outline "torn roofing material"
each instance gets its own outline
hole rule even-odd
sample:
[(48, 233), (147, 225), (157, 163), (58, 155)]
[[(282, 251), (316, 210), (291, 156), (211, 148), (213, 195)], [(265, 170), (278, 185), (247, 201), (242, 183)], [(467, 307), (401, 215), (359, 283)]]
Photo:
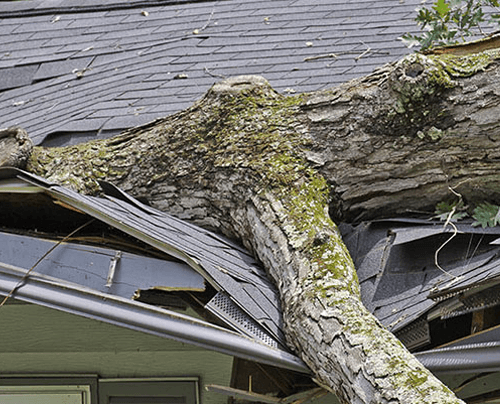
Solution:
[[(52, 208), (34, 209), (34, 215), (41, 216), (49, 222), (54, 221), (55, 229), (60, 228), (58, 220), (71, 221), (70, 215), (92, 217), (175, 259), (174, 268), (184, 274), (184, 281), (190, 283), (179, 287), (184, 290), (204, 290), (197, 276), (201, 275), (214, 291), (215, 295), (206, 305), (205, 309), (210, 311), (236, 331), (292, 357), (285, 345), (279, 299), (277, 292), (255, 260), (240, 247), (230, 241), (144, 205), (109, 184), (103, 185), (108, 194), (101, 198), (82, 195), (61, 186), (49, 183), (39, 177), (15, 169), (5, 168), (0, 170), (0, 197), (21, 193), (23, 198), (21, 222), (31, 222), (28, 197), (39, 198), (48, 196)], [(77, 283), (79, 288), (86, 287), (96, 292), (123, 298), (128, 288), (114, 289), (113, 284), (126, 281), (140, 289), (131, 268), (127, 281), (120, 277), (127, 276), (127, 267), (119, 268), (115, 277), (112, 273), (118, 259), (132, 259), (129, 255), (120, 253), (119, 257), (108, 252), (105, 259), (108, 263), (98, 276), (101, 280), (101, 286), (96, 286), (90, 278), (87, 284), (77, 278), (63, 279), (67, 282)], [(0, 216), (2, 223), (16, 223), (15, 212), (15, 202), (2, 201), (4, 208)], [(147, 259), (153, 272), (159, 277), (157, 286), (170, 290), (176, 286), (171, 282), (158, 275), (155, 260)], [(65, 207), (65, 218), (46, 216), (57, 205)], [(16, 265), (17, 260), (4, 261), (4, 265)], [(10, 235), (9, 242), (14, 243), (14, 236)], [(165, 262), (164, 271), (168, 269), (170, 264)], [(78, 252), (88, 254), (80, 247)], [(99, 250), (101, 255), (106, 252)]]
[(105, 246), (105, 238), (98, 240), (103, 246), (68, 243), (62, 243), (44, 238), (25, 235), (0, 232), (0, 262), (7, 265), (18, 266), (22, 268), (29, 268), (49, 250), (55, 250), (36, 265), (36, 272), (43, 275), (48, 275), (64, 281), (74, 283), (91, 289), (125, 298), (139, 298), (142, 291), (150, 290), (183, 291), (205, 291), (205, 282), (203, 277), (183, 262), (171, 261), (132, 253)]
[[(362, 224), (355, 227), (343, 226), (344, 238), (356, 264), (364, 303), (374, 314), (412, 350), (428, 349), (420, 356), (434, 364), (433, 349), (443, 345), (452, 346), (492, 342), (497, 340), (500, 304), (499, 294), (500, 276), (500, 248), (497, 241), (500, 236), (500, 228), (480, 228), (472, 226), (471, 222), (455, 223), (456, 231), (453, 226), (444, 226), (443, 222), (414, 219), (394, 219)], [(449, 355), (457, 355), (456, 351), (449, 351)], [(484, 350), (484, 346), (477, 345), (478, 349)]]
[(0, 127), (18, 125), (26, 129), (36, 144), (59, 145), (80, 142), (91, 138), (108, 136), (184, 109), (202, 96), (212, 84), (230, 76), (243, 75), (263, 75), (279, 92), (300, 93), (324, 89), (370, 73), (377, 67), (396, 60), (410, 51), (397, 38), (409, 30), (419, 30), (413, 20), (420, 0), (390, 1), (357, 0), (349, 1), (333, 0), (314, 2), (308, 0), (152, 1), (103, 2), (96, 0), (55, 2), (46, 0), (28, 0), (20, 2), (0, 2)]

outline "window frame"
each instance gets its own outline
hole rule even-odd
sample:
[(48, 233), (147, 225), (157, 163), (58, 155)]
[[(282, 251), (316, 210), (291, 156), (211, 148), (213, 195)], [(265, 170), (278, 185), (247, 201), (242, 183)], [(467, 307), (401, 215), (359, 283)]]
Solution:
[(98, 379), (99, 391), (99, 404), (109, 404), (112, 397), (130, 397), (139, 398), (150, 397), (159, 398), (168, 396), (168, 393), (172, 393), (178, 396), (186, 397), (185, 404), (200, 404), (199, 381), (199, 377), (170, 377), (166, 378), (130, 378)]
[(7, 396), (9, 391), (13, 394), (46, 394), (51, 391), (55, 394), (63, 394), (73, 391), (83, 393), (84, 404), (91, 404), (98, 403), (97, 380), (96, 376), (81, 375), (77, 376), (44, 376), (35, 376), (29, 375), (25, 376), (17, 375), (13, 376), (5, 375), (0, 375), (0, 398), (3, 390)]
[[(96, 375), (79, 375), (75, 376), (45, 375), (36, 376), (30, 375), (0, 375), (0, 393), (9, 389), (16, 393), (41, 394), (50, 390), (63, 392), (74, 391), (80, 391), (86, 394), (84, 404), (109, 404), (110, 397), (131, 397), (135, 398), (156, 397), (168, 397), (169, 393), (179, 397), (186, 397), (185, 404), (200, 404), (199, 377), (177, 377), (155, 378), (100, 378)], [(79, 387), (88, 387), (88, 390)]]

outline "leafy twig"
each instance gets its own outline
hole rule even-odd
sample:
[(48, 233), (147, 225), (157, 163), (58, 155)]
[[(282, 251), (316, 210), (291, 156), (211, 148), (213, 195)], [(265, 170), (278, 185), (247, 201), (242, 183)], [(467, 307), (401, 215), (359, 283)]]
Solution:
[[(436, 46), (448, 45), (457, 43), (457, 38), (461, 38), (464, 42), (467, 37), (474, 36), (479, 34), (486, 35), (482, 29), (481, 24), (486, 21), (486, 15), (482, 7), (498, 8), (500, 4), (498, 0), (435, 0), (431, 8), (427, 8), (423, 7), (417, 10), (417, 16), (415, 20), (422, 30), (427, 30), (419, 35), (405, 34), (400, 39), (404, 41), (409, 47), (419, 44), (423, 50)], [(489, 14), (490, 19), (488, 23), (498, 25), (500, 21), (500, 15), (496, 14)]]

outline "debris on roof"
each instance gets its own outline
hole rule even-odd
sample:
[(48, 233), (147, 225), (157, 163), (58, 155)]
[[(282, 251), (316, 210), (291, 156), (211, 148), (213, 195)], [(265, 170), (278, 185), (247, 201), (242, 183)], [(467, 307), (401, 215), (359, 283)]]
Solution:
[[(32, 0), (0, 3), (0, 127), (23, 126), (36, 145), (53, 146), (73, 144), (96, 138), (105, 138), (184, 109), (202, 96), (215, 82), (232, 75), (262, 75), (280, 92), (290, 94), (321, 90), (367, 74), (383, 64), (397, 60), (409, 51), (397, 38), (409, 31), (417, 31), (414, 10), (422, 1), (322, 0), (229, 1), (181, 0), (75, 1)], [(102, 183), (104, 198), (84, 196), (30, 174), (11, 169), (0, 169), (0, 244), (20, 253), (24, 260), (13, 259), (7, 248), (0, 249), (0, 293), (61, 309), (211, 348), (240, 357), (307, 373), (305, 365), (289, 351), (284, 340), (278, 294), (262, 269), (246, 251), (230, 241), (146, 206), (109, 184)], [(364, 304), (430, 368), (447, 373), (457, 371), (478, 372), (500, 370), (497, 352), (500, 326), (500, 253), (498, 229), (477, 229), (469, 223), (457, 224), (457, 234), (440, 223), (415, 219), (395, 219), (342, 227), (346, 243), (356, 263)], [(30, 269), (28, 261), (41, 251), (58, 246), (57, 266), (54, 257)], [(169, 311), (191, 306), (214, 324)], [(81, 234), (63, 242), (63, 235), (86, 223), (89, 217), (96, 219)], [(138, 259), (144, 271), (139, 278), (133, 268)], [(93, 264), (74, 263), (82, 256), (90, 258)], [(117, 316), (119, 312), (134, 313), (134, 319)], [(103, 310), (89, 313), (87, 308), (99, 305)], [(165, 275), (174, 271), (175, 279)]]
[[(441, 222), (416, 219), (392, 219), (353, 226), (343, 225), (344, 238), (358, 269), (363, 302), (389, 330), (395, 333), (410, 350), (430, 352), (441, 346), (455, 346), (459, 341), (478, 342), (478, 335), (494, 335), (493, 331), (500, 325), (500, 247), (497, 241), (500, 236), (500, 227), (486, 228), (475, 227), (468, 221), (455, 223), (456, 229)], [(485, 338), (481, 342), (497, 340)]]

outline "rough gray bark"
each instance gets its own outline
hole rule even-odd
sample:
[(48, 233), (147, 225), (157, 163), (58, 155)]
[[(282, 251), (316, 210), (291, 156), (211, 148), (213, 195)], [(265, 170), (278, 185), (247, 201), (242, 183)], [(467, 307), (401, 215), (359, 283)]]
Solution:
[(369, 218), (427, 210), (450, 195), (449, 186), (453, 186), (467, 199), (479, 195), (498, 196), (498, 103), (500, 99), (496, 81), (500, 70), (494, 52), (463, 58), (413, 55), (368, 77), (325, 92), (295, 97), (284, 97), (275, 93), (262, 78), (250, 77), (230, 79), (214, 86), (202, 100), (186, 111), (127, 132), (113, 139), (60, 149), (35, 149), (28, 168), (32, 171), (85, 192), (98, 192), (97, 179), (106, 178), (136, 196), (147, 198), (154, 206), (241, 240), (262, 262), (280, 290), (288, 342), (312, 369), (319, 384), (336, 393), (344, 403), (456, 403), (461, 402), (422, 366), (361, 304), (355, 270), (328, 211), (339, 219)]
[(28, 134), (24, 129), (17, 127), (11, 127), (4, 129), (0, 129), (0, 167), (10, 166), (11, 167), (24, 168), (32, 152), (33, 144)]
[(453, 197), (447, 186), (452, 187), (470, 203), (487, 200), (500, 200), (500, 185), (498, 181), (499, 143), (499, 89), (497, 51), (466, 57), (413, 55), (397, 64), (389, 75), (386, 68), (356, 83), (349, 83), (328, 94), (318, 94), (310, 99), (306, 108), (310, 121), (309, 132), (314, 138), (314, 149), (321, 157), (323, 165), (320, 170), (335, 186), (336, 210), (339, 217), (349, 220), (354, 220), (429, 211), (440, 201)]

